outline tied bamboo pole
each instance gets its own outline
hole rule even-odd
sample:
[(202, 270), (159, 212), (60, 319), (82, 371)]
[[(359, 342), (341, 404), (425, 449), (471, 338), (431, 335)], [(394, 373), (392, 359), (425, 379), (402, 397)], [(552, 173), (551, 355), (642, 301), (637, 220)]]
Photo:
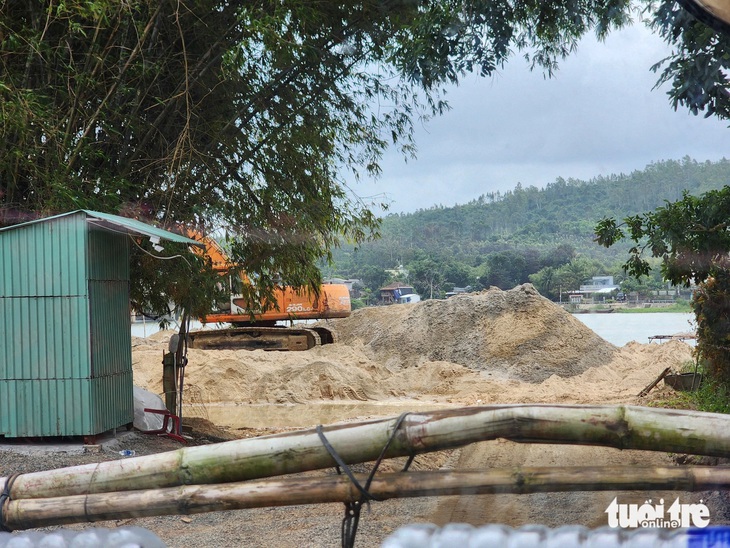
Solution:
[[(221, 484), (186, 486), (154, 490), (10, 501), (4, 512), (6, 527), (16, 530), (75, 523), (165, 515), (179, 515), (250, 508), (359, 501), (362, 496), (349, 479), (343, 476), (287, 478)], [(519, 494), (553, 492), (639, 490), (663, 490), (692, 491), (730, 489), (730, 467), (611, 467), (559, 467), (505, 468), (481, 471), (415, 472), (382, 474), (375, 477), (368, 491), (379, 500), (428, 496), (489, 494)], [(365, 475), (355, 475), (361, 483), (365, 483)]]
[[(411, 455), (457, 447), (480, 441), (503, 438), (519, 442), (580, 444), (725, 457), (730, 456), (730, 415), (628, 406), (507, 405), (487, 407), (475, 407), (410, 414), (403, 420), (385, 456), (392, 457)], [(11, 499), (24, 499), (149, 489), (175, 486), (234, 482), (332, 467), (334, 462), (314, 429), (182, 449), (167, 453), (20, 475), (12, 485)], [(375, 460), (391, 436), (398, 419), (394, 418), (330, 426), (324, 429), (327, 438), (345, 463), (351, 464)], [(8, 479), (0, 478), (0, 491)]]

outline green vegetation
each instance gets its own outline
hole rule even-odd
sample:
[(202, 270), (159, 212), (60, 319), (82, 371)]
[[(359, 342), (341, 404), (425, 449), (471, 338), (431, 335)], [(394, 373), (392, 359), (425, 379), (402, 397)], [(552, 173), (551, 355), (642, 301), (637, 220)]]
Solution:
[[(488, 77), (518, 51), (551, 75), (560, 59), (568, 55), (586, 32), (595, 31), (600, 37), (629, 20), (628, 0), (550, 4), (531, 2), (503, 9), (490, 2), (333, 2), (291, 1), (229, 2), (214, 0), (147, 1), (73, 0), (62, 2), (0, 2), (0, 227), (42, 215), (83, 208), (123, 214), (174, 229), (183, 225), (232, 237), (228, 247), (233, 262), (246, 270), (265, 299), (281, 280), (296, 287), (320, 284), (319, 260), (327, 260), (342, 237), (357, 243), (377, 232), (377, 218), (342, 184), (345, 172), (378, 174), (380, 156), (389, 145), (412, 155), (412, 124), (447, 110), (442, 88), (473, 72)], [(144, 254), (136, 249), (132, 293), (144, 310), (166, 307), (169, 298), (188, 295), (205, 304), (213, 298), (196, 292), (190, 276), (198, 266), (181, 262), (163, 279), (158, 268), (139, 259)]]
[(716, 381), (708, 377), (696, 392), (689, 392), (689, 397), (696, 409), (707, 412), (724, 413), (730, 413), (730, 389), (727, 384)]
[[(599, 220), (607, 215), (631, 216), (681, 197), (685, 191), (695, 195), (721, 188), (730, 183), (730, 160), (700, 162), (685, 158), (680, 161), (662, 161), (627, 175), (600, 177), (587, 181), (559, 179), (543, 189), (517, 187), (514, 191), (486, 194), (470, 203), (449, 208), (439, 206), (409, 214), (388, 215), (382, 220), (380, 240), (364, 243), (358, 247), (346, 246), (334, 252), (334, 264), (325, 271), (330, 276), (361, 279), (373, 292), (395, 278), (410, 283), (423, 297), (441, 296), (455, 287), (471, 286), (474, 290), (495, 286), (505, 289), (530, 281), (543, 295), (556, 301), (565, 300), (567, 291), (575, 290), (593, 276), (612, 275), (625, 293), (634, 292), (647, 297), (652, 291), (667, 289), (659, 268), (639, 280), (624, 273), (623, 266), (630, 245), (625, 243), (606, 249), (596, 244), (594, 229)], [(660, 259), (651, 259), (653, 265), (660, 266)], [(401, 266), (400, 273), (388, 273)]]
[[(701, 363), (698, 368), (698, 373), (704, 375), (702, 382), (696, 391), (676, 391), (670, 398), (652, 401), (651, 406), (681, 409), (690, 409), (709, 412), (730, 414), (730, 389), (727, 384), (707, 376), (709, 370)], [(680, 373), (694, 373), (696, 366), (695, 362), (688, 362), (681, 368)]]
[[(447, 110), (443, 88), (469, 74), (492, 75), (517, 53), (550, 76), (586, 33), (595, 32), (600, 39), (628, 21), (634, 8), (628, 0), (549, 2), (382, 2), (378, 0), (334, 2), (291, 1), (227, 2), (216, 0), (145, 1), (73, 0), (58, 2), (0, 2), (0, 227), (39, 216), (82, 208), (122, 214), (174, 229), (183, 225), (228, 237), (231, 259), (248, 272), (256, 287), (250, 296), (256, 302), (280, 282), (295, 286), (318, 285), (321, 263), (343, 239), (359, 244), (378, 232), (378, 219), (342, 184), (344, 172), (379, 174), (381, 154), (392, 145), (408, 156), (413, 153), (412, 124)], [(594, 219), (618, 210), (594, 210), (594, 202), (613, 190), (605, 185), (588, 185), (573, 206), (583, 214), (568, 224), (543, 204), (538, 190), (518, 188), (507, 197), (487, 195), (478, 203), (464, 206), (448, 228), (440, 223), (438, 210), (422, 213), (423, 230), (412, 227), (393, 248), (389, 260), (363, 260), (342, 268), (366, 279), (365, 265), (383, 269), (408, 262), (421, 292), (437, 295), (454, 285), (522, 282), (542, 268), (565, 269), (574, 258), (554, 251), (589, 233)], [(692, 111), (728, 118), (728, 39), (695, 20), (673, 1), (643, 2), (650, 26), (673, 46), (674, 54), (658, 63), (659, 78), (671, 84), (671, 101)], [(162, 313), (171, 298), (183, 298), (185, 307), (212, 301), (208, 285), (192, 281), (200, 265), (180, 261), (162, 277), (157, 263), (149, 264), (135, 247), (133, 295), (141, 308)], [(651, 207), (643, 185), (653, 178), (668, 191), (672, 180), (649, 171), (633, 196), (613, 197), (641, 208)], [(420, 244), (433, 233), (433, 225), (450, 233), (454, 249), (443, 255)], [(484, 202), (503, 202), (513, 208), (494, 208), (500, 215), (482, 216)], [(558, 180), (550, 192), (567, 196), (574, 182)], [(517, 256), (508, 242), (512, 233), (525, 244)], [(587, 264), (559, 275), (585, 276)], [(561, 290), (546, 272), (545, 291)], [(372, 286), (382, 273), (369, 272)], [(388, 220), (397, 234), (399, 218)], [(699, 179), (712, 185), (711, 173)], [(536, 233), (550, 236), (531, 241)], [(462, 250), (461, 241), (475, 242)]]
[(651, 265), (645, 255), (660, 260), (660, 269), (663, 277), (675, 284), (699, 284), (693, 295), (692, 306), (697, 322), (697, 353), (706, 365), (708, 373), (715, 381), (730, 384), (730, 265), (728, 261), (730, 250), (730, 185), (708, 192), (698, 197), (685, 192), (682, 198), (648, 213), (626, 217), (619, 224), (614, 217), (603, 219), (596, 227), (598, 242), (608, 247), (621, 240), (630, 240), (633, 244), (623, 268), (636, 277), (651, 273)]

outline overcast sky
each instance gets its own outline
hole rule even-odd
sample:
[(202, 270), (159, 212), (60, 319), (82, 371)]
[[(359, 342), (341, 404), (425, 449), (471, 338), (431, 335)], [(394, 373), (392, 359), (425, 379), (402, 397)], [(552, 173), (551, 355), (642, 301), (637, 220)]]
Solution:
[(459, 87), (450, 88), (446, 98), (453, 109), (417, 129), (418, 159), (406, 161), (393, 149), (382, 161), (383, 176), (375, 181), (365, 181), (351, 185), (354, 192), (364, 198), (381, 195), (390, 203), (390, 212), (409, 212), (438, 205), (450, 206), (466, 203), (490, 191), (513, 189), (517, 185), (543, 187), (558, 177), (584, 179), (642, 169), (652, 162), (689, 156), (699, 161), (729, 158), (730, 131), (726, 123), (689, 114), (686, 109), (674, 111), (666, 94), (667, 88), (652, 90), (658, 76), (649, 68), (669, 53), (669, 47), (639, 24), (613, 34), (603, 44), (590, 37), (583, 40), (576, 54), (561, 62), (556, 76), (548, 81), (538, 69), (531, 72), (523, 59), (515, 56), (497, 76), (487, 79), (469, 75)]

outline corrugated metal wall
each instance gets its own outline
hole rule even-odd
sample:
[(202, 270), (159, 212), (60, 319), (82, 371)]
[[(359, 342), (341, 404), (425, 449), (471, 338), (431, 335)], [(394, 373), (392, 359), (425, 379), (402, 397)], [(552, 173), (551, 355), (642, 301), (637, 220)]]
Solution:
[[(82, 436), (98, 434), (132, 422), (133, 414), (132, 372), (92, 379), (7, 380), (0, 382), (0, 433), (7, 437)], [(129, 390), (121, 390), (125, 386), (129, 386)]]
[(131, 342), (129, 323), (129, 273), (128, 236), (88, 226), (85, 213), (81, 212), (0, 232), (0, 437), (94, 435), (133, 421)]
[(90, 377), (91, 366), (88, 342), (90, 336), (88, 318), (88, 296), (65, 297), (0, 297), (0, 380), (28, 380)]
[(89, 224), (88, 237), (88, 252), (86, 256), (87, 260), (88, 280), (121, 281), (129, 282), (129, 235), (109, 231)]
[(12, 380), (0, 381), (0, 433), (8, 437), (27, 437), (89, 435), (94, 433), (92, 426), (93, 416), (89, 411), (91, 408), (89, 379), (51, 379), (49, 380)]
[(28, 297), (73, 296), (86, 295), (86, 242), (87, 236), (85, 215), (78, 214), (23, 226), (18, 228), (0, 232), (0, 259), (0, 297)]
[(92, 379), (89, 384), (91, 396), (92, 413), (95, 423), (95, 432), (103, 432), (133, 422), (134, 416), (133, 383), (133, 374), (131, 370), (127, 372)]
[(131, 331), (130, 322), (128, 282), (116, 281), (90, 281), (91, 350), (91, 377), (98, 377), (132, 371), (130, 348), (131, 350)]
[(114, 233), (91, 226), (89, 233), (88, 269), (89, 273), (89, 299), (91, 327), (91, 343), (92, 377), (112, 375), (131, 371), (131, 337), (129, 299), (129, 237), (125, 234)]
[(131, 352), (131, 334), (129, 300), (129, 237), (125, 234), (114, 233), (91, 226), (88, 239), (89, 305), (91, 332), (90, 344), (91, 358), (91, 376), (92, 402), (99, 431), (104, 431), (133, 421), (133, 386)]

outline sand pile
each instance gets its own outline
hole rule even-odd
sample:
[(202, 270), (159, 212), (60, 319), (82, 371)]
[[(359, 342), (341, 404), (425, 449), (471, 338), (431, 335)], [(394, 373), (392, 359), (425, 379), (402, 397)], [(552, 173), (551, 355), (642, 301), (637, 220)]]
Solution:
[(471, 369), (490, 372), (494, 375), (536, 383), (555, 375), (568, 378), (611, 361), (618, 350), (557, 305), (542, 297), (531, 284), (526, 284), (507, 291), (493, 288), (477, 294), (459, 295), (446, 300), (431, 300), (409, 305), (367, 308), (355, 311), (350, 317), (332, 323), (342, 343), (348, 346), (360, 341), (369, 357), (392, 366), (415, 367), (427, 361), (446, 361), (462, 365)]
[[(232, 401), (238, 403), (300, 403), (316, 400), (369, 400), (380, 399), (393, 395), (382, 389), (382, 380), (390, 375), (384, 367), (370, 361), (358, 350), (338, 345), (329, 345), (304, 352), (269, 352), (261, 350), (206, 350), (190, 349), (188, 354), (189, 362), (185, 372), (186, 390), (198, 394), (203, 403)], [(161, 373), (162, 369), (161, 341), (148, 341), (135, 339), (133, 346), (134, 383), (156, 393), (162, 393)]]
[[(448, 300), (358, 310), (349, 318), (327, 324), (338, 332), (339, 342), (303, 352), (281, 352), (190, 349), (185, 374), (185, 404), (203, 411), (212, 405), (281, 404), (336, 402), (350, 406), (407, 402), (450, 404), (531, 403), (640, 403), (635, 396), (667, 366), (677, 369), (692, 359), (692, 348), (680, 341), (652, 344), (631, 343), (619, 349), (605, 341), (561, 308), (539, 296), (531, 286), (525, 285), (510, 291), (491, 290), (478, 294), (453, 297)], [(134, 384), (161, 395), (162, 355), (172, 332), (162, 332), (146, 339), (133, 339)], [(307, 407), (293, 406), (292, 413), (310, 413)]]

